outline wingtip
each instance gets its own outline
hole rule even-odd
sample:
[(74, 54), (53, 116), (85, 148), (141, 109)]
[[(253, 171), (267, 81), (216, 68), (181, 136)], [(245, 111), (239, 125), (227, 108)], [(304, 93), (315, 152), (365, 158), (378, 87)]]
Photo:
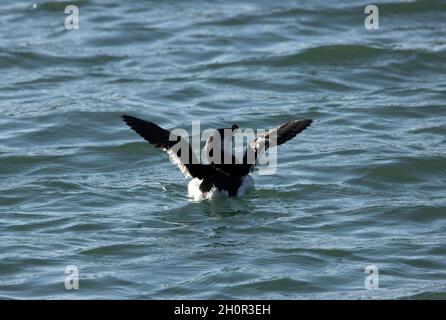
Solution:
[(121, 115), (122, 120), (128, 125), (131, 126), (131, 123), (138, 119), (132, 116), (126, 114), (122, 114), (124, 115)]
[(313, 122), (313, 119), (305, 119), (303, 120), (305, 129), (309, 127), (310, 127)]
[(294, 120), (293, 123), (292, 127), (294, 127), (295, 131), (296, 129), (298, 134), (307, 128), (312, 124), (313, 120), (314, 119), (303, 119), (299, 120)]
[(313, 121), (313, 119), (305, 118), (307, 119), (297, 119), (291, 121), (293, 122), (307, 122), (312, 123)]
[(310, 126), (313, 122), (313, 119), (299, 119), (301, 120), (296, 120), (292, 121), (293, 123), (298, 124), (302, 124), (306, 126)]

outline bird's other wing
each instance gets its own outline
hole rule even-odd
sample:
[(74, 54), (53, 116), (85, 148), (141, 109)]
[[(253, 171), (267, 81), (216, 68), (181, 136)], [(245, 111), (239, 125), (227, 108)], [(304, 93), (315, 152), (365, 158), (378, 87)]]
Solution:
[(306, 119), (302, 120), (292, 120), (280, 125), (277, 127), (269, 130), (255, 139), (255, 140), (248, 145), (244, 155), (243, 164), (239, 168), (240, 173), (245, 175), (252, 171), (257, 161), (268, 148), (280, 145), (290, 140), (309, 126), (310, 126), (313, 121), (312, 119)]
[[(166, 152), (173, 163), (175, 163), (186, 177), (192, 177), (202, 179), (205, 177), (216, 173), (215, 169), (208, 165), (200, 164), (188, 142), (188, 141), (180, 136), (173, 135), (170, 131), (164, 129), (152, 122), (151, 122), (127, 115), (123, 115), (122, 118), (126, 124), (147, 141), (156, 147), (161, 149)], [(188, 156), (181, 157), (181, 153), (182, 149), (188, 151)]]

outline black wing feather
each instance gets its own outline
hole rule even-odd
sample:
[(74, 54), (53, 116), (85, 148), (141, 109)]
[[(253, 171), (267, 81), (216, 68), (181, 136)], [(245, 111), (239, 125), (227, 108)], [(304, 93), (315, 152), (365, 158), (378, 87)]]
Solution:
[[(189, 159), (188, 163), (181, 163), (186, 167), (189, 174), (193, 177), (201, 179), (212, 176), (227, 176), (242, 177), (250, 173), (256, 163), (248, 163), (248, 153), (253, 151), (256, 162), (264, 151), (271, 147), (280, 145), (288, 141), (311, 125), (313, 120), (309, 119), (299, 120), (291, 120), (269, 131), (264, 135), (258, 138), (248, 146), (245, 152), (242, 164), (213, 164), (207, 165), (198, 163), (192, 150), (188, 142), (178, 136), (174, 136), (168, 131), (151, 122), (143, 120), (127, 115), (122, 115), (123, 120), (136, 132), (147, 141), (156, 147), (161, 148), (167, 151), (179, 142), (185, 144), (189, 149)], [(272, 134), (276, 134), (276, 141), (270, 139)], [(182, 157), (180, 148), (177, 154), (178, 158)], [(261, 143), (261, 147), (257, 148), (256, 143)]]
[(293, 120), (286, 123), (282, 125), (277, 128), (277, 145), (280, 145), (288, 141), (293, 138), (304, 130), (309, 126), (310, 126), (313, 121), (312, 119), (306, 119), (302, 120)]
[[(313, 121), (312, 119), (305, 119), (303, 120), (292, 120), (285, 123), (267, 132), (262, 136), (258, 138), (248, 146), (245, 152), (242, 164), (236, 166), (235, 171), (237, 174), (243, 176), (249, 174), (253, 169), (258, 158), (270, 147), (277, 146), (282, 144), (290, 140), (310, 126)], [(255, 161), (253, 163), (248, 163), (248, 156), (249, 152), (253, 152)], [(264, 139), (263, 145), (260, 149), (256, 147), (256, 142)], [(275, 134), (276, 138), (275, 142), (270, 140), (270, 138), (273, 133)]]
[[(173, 135), (167, 130), (160, 127), (154, 123), (126, 115), (121, 116), (126, 123), (126, 124), (147, 141), (156, 147), (161, 148), (167, 151), (178, 143), (184, 144), (184, 148), (189, 148), (189, 158), (187, 162), (182, 162), (178, 165), (184, 165), (187, 169), (187, 174), (195, 178), (203, 179), (208, 176), (220, 173), (218, 170), (208, 165), (199, 164), (192, 149), (187, 141), (178, 136)], [(179, 148), (176, 155), (181, 160), (181, 148)]]
[(147, 141), (153, 145), (158, 148), (163, 148), (168, 149), (170, 148), (179, 141), (178, 138), (174, 141), (169, 141), (170, 132), (160, 127), (154, 123), (126, 115), (121, 116), (126, 123), (130, 127), (142, 137)]

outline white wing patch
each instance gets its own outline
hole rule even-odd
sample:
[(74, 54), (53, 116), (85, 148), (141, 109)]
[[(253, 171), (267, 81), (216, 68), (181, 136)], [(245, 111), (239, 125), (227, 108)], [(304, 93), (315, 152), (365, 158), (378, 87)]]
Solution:
[(250, 146), (252, 149), (257, 151), (257, 157), (260, 157), (264, 151), (265, 150), (265, 146), (266, 140), (265, 136), (261, 136), (257, 138), (257, 139), (250, 143)]
[(277, 132), (279, 127), (276, 127), (276, 128), (268, 130), (263, 134), (259, 136), (253, 141), (249, 144), (250, 148), (256, 151), (257, 151), (257, 159), (261, 157), (265, 151), (266, 149), (266, 144), (268, 141), (268, 147), (272, 147), (276, 145), (277, 137)]
[(170, 150), (165, 150), (169, 156), (169, 158), (172, 164), (177, 165), (181, 172), (183, 173), (186, 178), (188, 177), (192, 177), (186, 166), (177, 155), (173, 150), (169, 149)]

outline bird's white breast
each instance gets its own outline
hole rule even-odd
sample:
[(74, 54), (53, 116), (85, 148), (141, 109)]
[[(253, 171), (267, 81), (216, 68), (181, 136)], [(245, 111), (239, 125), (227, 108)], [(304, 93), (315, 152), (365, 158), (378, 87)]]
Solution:
[[(189, 182), (188, 187), (188, 196), (196, 201), (207, 199), (211, 199), (216, 198), (222, 196), (228, 196), (228, 191), (220, 191), (214, 187), (208, 192), (203, 192), (200, 190), (200, 186), (203, 180), (195, 178)], [(237, 191), (237, 196), (243, 196), (250, 189), (254, 186), (253, 179), (248, 175), (243, 178), (241, 185)]]
[(196, 201), (200, 201), (200, 200), (217, 198), (217, 197), (225, 195), (227, 196), (228, 194), (226, 191), (224, 192), (219, 191), (218, 189), (214, 187), (208, 192), (203, 192), (200, 190), (200, 186), (203, 180), (197, 178), (194, 178), (189, 182), (188, 187), (188, 196)]

